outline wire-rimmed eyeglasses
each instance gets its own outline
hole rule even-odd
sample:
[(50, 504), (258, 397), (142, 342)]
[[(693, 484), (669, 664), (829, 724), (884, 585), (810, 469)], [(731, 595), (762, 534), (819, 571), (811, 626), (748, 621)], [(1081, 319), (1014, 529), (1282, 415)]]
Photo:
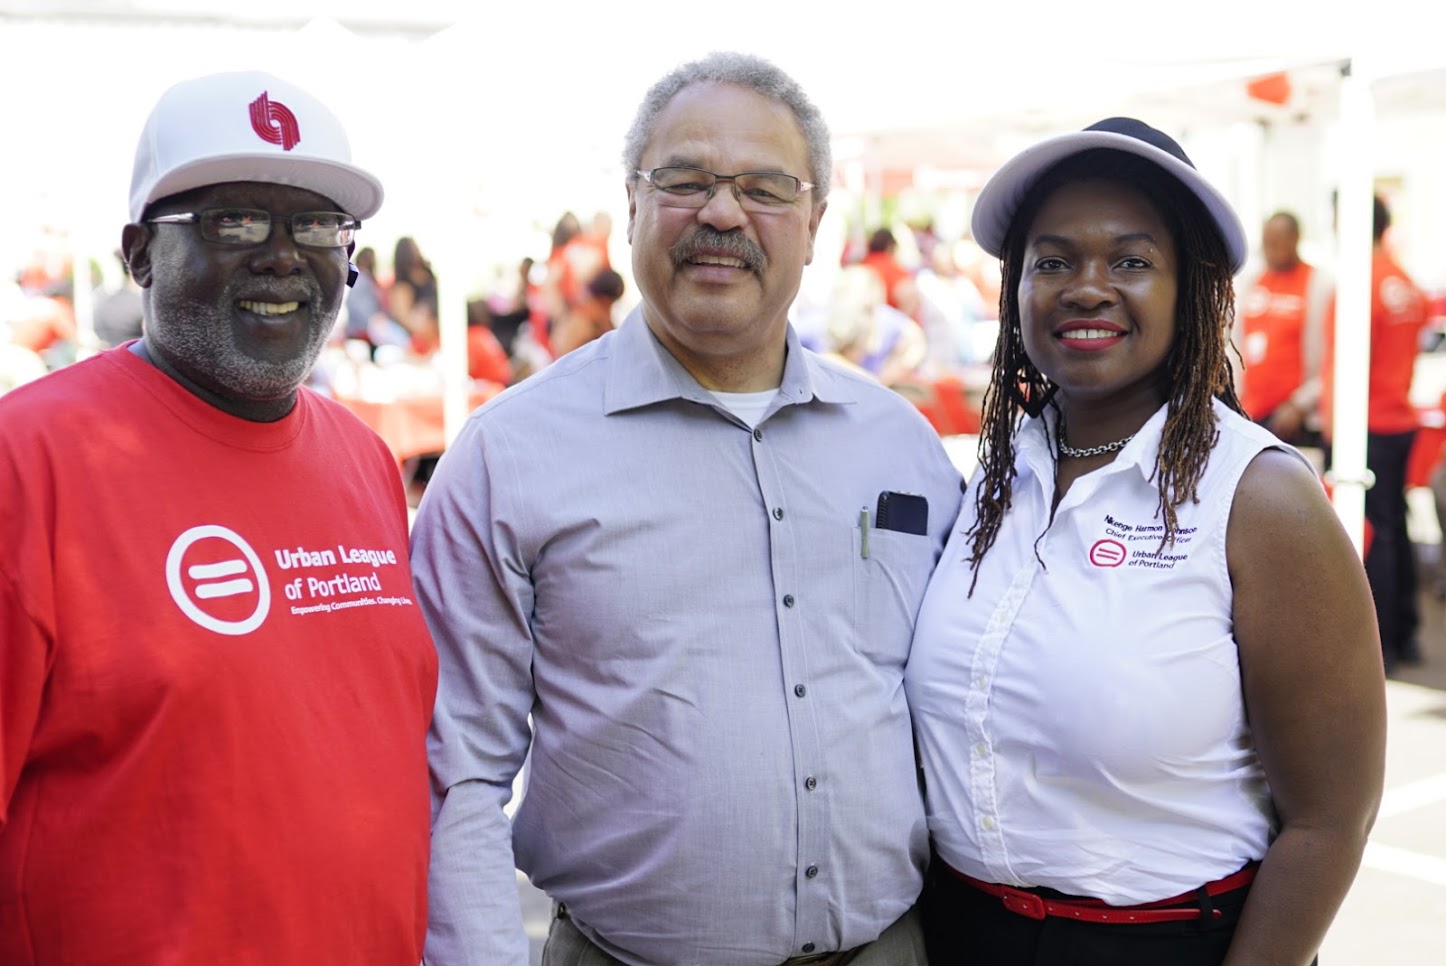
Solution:
[(707, 170), (689, 166), (668, 166), (636, 171), (647, 183), (660, 192), (662, 204), (673, 207), (702, 208), (712, 199), (720, 182), (732, 182), (735, 197), (743, 208), (755, 211), (775, 210), (793, 204), (801, 194), (817, 186), (791, 175), (774, 172), (746, 172), (733, 175), (721, 175)]

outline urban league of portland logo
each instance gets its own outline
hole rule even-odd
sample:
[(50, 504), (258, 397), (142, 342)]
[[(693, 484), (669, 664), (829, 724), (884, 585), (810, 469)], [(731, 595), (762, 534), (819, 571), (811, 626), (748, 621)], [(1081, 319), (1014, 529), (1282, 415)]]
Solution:
[(249, 105), (251, 124), (256, 134), (269, 143), (280, 145), (285, 152), (293, 149), (300, 141), (299, 124), (293, 112), (283, 104), (269, 99), (269, 92), (264, 92)]
[(268, 579), (259, 557), (240, 535), (225, 527), (216, 525), (203, 525), (186, 530), (173, 544), (166, 560), (166, 577), (169, 590), (178, 607), (195, 623), (217, 633), (235, 636), (247, 634), (261, 625), (269, 612), (271, 593)]
[(1089, 552), (1089, 561), (1097, 567), (1110, 568), (1117, 567), (1124, 563), (1127, 556), (1127, 551), (1124, 545), (1118, 541), (1110, 539), (1100, 539), (1093, 544)]

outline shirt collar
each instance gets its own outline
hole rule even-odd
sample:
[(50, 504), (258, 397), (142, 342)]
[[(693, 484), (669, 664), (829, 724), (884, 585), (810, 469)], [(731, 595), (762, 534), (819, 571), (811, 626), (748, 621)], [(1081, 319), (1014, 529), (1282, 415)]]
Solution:
[[(658, 340), (646, 323), (640, 304), (631, 311), (613, 337), (613, 347), (609, 355), (604, 405), (608, 415), (673, 399), (683, 399), (714, 407), (717, 402)], [(814, 400), (826, 403), (848, 404), (857, 401), (857, 391), (849, 381), (822, 364), (816, 355), (804, 350), (791, 323), (787, 328), (787, 351), (782, 381), (776, 406), (805, 403)]]

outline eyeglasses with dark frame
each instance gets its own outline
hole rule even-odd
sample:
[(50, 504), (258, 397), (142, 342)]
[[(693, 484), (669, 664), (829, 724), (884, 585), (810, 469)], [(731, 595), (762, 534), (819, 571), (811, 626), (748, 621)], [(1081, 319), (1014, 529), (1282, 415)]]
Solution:
[(769, 211), (787, 207), (795, 202), (802, 193), (813, 189), (817, 185), (787, 174), (773, 172), (746, 172), (733, 175), (723, 175), (691, 166), (668, 166), (635, 172), (660, 193), (660, 203), (670, 207), (703, 208), (713, 198), (719, 182), (731, 182), (735, 197), (743, 209), (755, 211)]
[[(198, 224), (204, 240), (231, 246), (254, 246), (265, 242), (271, 235), (273, 218), (270, 212), (259, 209), (224, 207), (161, 215), (145, 219), (148, 223), (171, 224)], [(359, 220), (345, 213), (330, 211), (303, 211), (291, 215), (286, 219), (291, 237), (300, 246), (322, 249), (341, 248), (351, 243), (360, 224)]]

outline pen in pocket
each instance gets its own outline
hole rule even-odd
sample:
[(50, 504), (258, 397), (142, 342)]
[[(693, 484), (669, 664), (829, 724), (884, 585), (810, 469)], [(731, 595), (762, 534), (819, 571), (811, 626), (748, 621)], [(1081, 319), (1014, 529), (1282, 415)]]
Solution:
[(867, 507), (862, 507), (859, 516), (861, 559), (868, 559), (869, 555), (869, 511)]

